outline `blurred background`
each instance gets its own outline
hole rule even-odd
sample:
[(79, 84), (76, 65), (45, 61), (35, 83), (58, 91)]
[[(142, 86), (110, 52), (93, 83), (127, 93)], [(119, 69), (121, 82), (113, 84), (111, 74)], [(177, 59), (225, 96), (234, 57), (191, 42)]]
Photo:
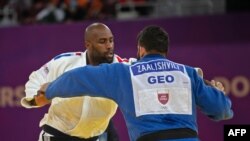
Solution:
[(225, 14), (239, 12), (244, 12), (249, 11), (250, 8), (248, 0), (239, 0), (241, 1), (233, 0), (0, 0), (0, 27), (23, 25), (46, 24), (62, 23), (65, 24), (75, 22), (79, 22), (89, 20), (123, 20), (143, 18), (151, 18), (174, 17), (179, 17), (201, 15), (212, 15)]
[[(219, 122), (212, 121), (198, 111), (198, 122), (199, 136), (202, 141), (222, 141), (224, 136), (223, 130), (224, 124), (250, 124), (250, 113), (247, 109), (250, 101), (250, 69), (249, 65), (250, 43), (250, 0), (0, 0), (0, 126), (0, 141), (14, 141), (18, 140), (33, 141), (37, 141), (40, 130), (39, 127), (39, 122), (46, 112), (48, 107), (36, 109), (26, 109), (20, 106), (20, 99), (25, 95), (24, 90), (24, 84), (26, 83), (31, 72), (38, 69), (48, 61), (60, 53), (86, 50), (83, 43), (85, 27), (94, 22), (102, 22), (108, 25), (113, 32), (115, 39), (115, 52), (121, 56), (127, 58), (136, 56), (136, 37), (138, 32), (144, 27), (151, 24), (162, 26), (170, 34), (170, 51), (167, 58), (180, 63), (184, 63), (193, 66), (202, 68), (206, 79), (215, 79), (220, 81), (225, 85), (228, 95), (232, 100), (235, 115), (233, 119)], [(122, 141), (128, 141), (127, 130), (122, 116), (119, 109), (114, 118), (116, 126)]]

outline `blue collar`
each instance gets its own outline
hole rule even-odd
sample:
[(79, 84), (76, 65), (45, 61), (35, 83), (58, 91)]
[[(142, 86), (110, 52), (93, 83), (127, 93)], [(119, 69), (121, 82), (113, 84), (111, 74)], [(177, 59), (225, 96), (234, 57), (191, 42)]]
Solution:
[(158, 58), (159, 60), (159, 58), (162, 59), (167, 59), (165, 57), (159, 54), (150, 54), (146, 55), (139, 60), (139, 61), (142, 60), (143, 61), (150, 60)]

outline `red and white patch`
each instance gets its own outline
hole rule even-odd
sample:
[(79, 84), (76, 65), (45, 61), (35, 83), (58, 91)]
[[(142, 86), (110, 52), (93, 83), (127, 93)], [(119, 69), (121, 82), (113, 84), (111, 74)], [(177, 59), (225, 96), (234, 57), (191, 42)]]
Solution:
[(75, 55), (80, 56), (83, 54), (80, 52), (76, 52)]
[(128, 62), (128, 59), (119, 57), (118, 55), (114, 56), (117, 58), (118, 62)]
[(169, 99), (169, 94), (167, 93), (157, 93), (158, 99), (159, 102), (164, 105), (167, 104), (167, 103)]

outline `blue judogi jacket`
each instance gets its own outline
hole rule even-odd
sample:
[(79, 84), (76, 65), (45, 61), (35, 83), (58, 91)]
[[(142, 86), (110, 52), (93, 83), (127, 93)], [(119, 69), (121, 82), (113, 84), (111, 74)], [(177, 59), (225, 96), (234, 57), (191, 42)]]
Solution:
[[(189, 128), (198, 132), (196, 115), (197, 106), (206, 115), (210, 118), (217, 121), (233, 118), (233, 112), (231, 109), (231, 101), (224, 93), (211, 86), (206, 85), (201, 77), (197, 73), (193, 67), (177, 63), (169, 60), (160, 55), (154, 54), (150, 55), (147, 55), (137, 62), (131, 65), (116, 63), (118, 64), (104, 64), (97, 66), (88, 66), (75, 69), (67, 72), (49, 85), (46, 91), (46, 96), (49, 100), (55, 97), (68, 97), (85, 96), (85, 95), (109, 98), (115, 101), (118, 105), (123, 114), (131, 141), (135, 141), (142, 135), (163, 130), (179, 128)], [(192, 141), (198, 140), (198, 138), (193, 138)]]

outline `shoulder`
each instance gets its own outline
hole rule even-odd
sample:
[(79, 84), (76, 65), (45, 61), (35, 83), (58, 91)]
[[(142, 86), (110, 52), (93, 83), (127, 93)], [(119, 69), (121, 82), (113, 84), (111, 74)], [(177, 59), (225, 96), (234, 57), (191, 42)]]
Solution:
[(56, 67), (69, 66), (70, 63), (70, 66), (74, 66), (80, 62), (84, 62), (84, 58), (86, 58), (85, 56), (85, 52), (65, 52), (67, 53), (62, 53), (56, 56), (52, 59), (51, 60), (48, 65), (51, 67)]
[(113, 63), (114, 61), (114, 63), (117, 62), (125, 64), (132, 64), (138, 60), (135, 58), (128, 58), (130, 59), (120, 57), (119, 55), (115, 54), (114, 59)]
[(128, 62), (128, 59), (120, 57), (119, 55), (115, 54), (114, 57), (113, 63), (114, 61), (114, 63), (117, 62), (121, 63), (124, 62)]
[(186, 69), (187, 73), (188, 73), (193, 75), (195, 73), (196, 75), (196, 73), (203, 77), (203, 71), (200, 69), (202, 68), (190, 66), (188, 65), (184, 65)]
[(53, 60), (67, 59), (74, 58), (75, 57), (79, 57), (83, 55), (83, 52), (69, 52), (65, 53), (62, 53), (54, 57)]

